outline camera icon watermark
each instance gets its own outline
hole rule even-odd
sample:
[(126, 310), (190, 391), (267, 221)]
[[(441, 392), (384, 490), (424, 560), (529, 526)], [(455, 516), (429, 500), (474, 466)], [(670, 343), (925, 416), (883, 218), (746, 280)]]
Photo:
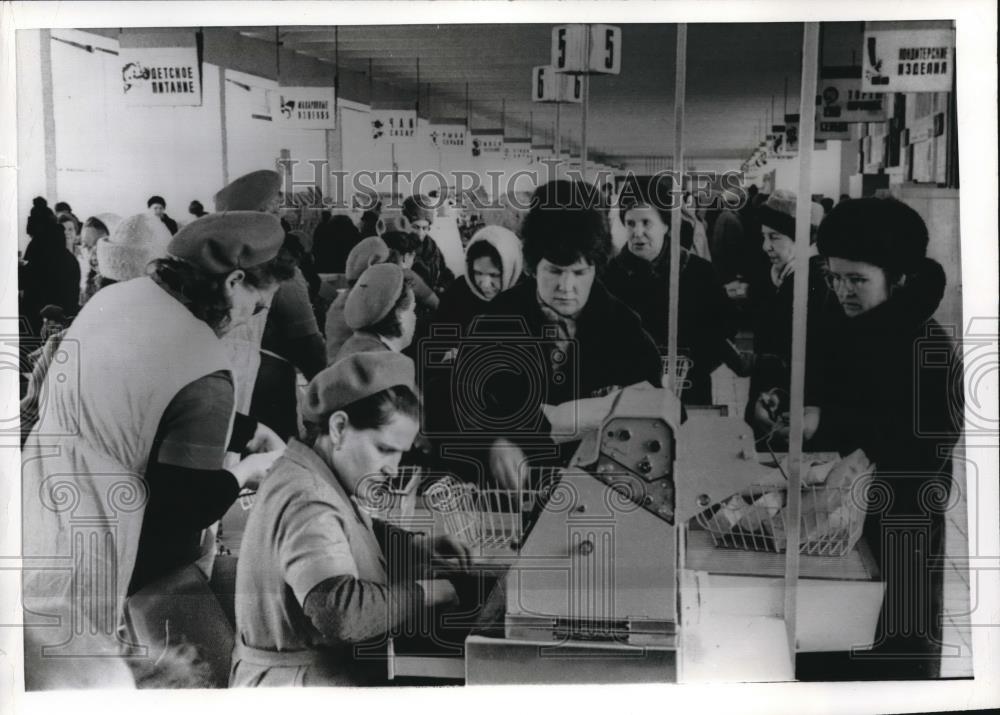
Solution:
[[(962, 334), (954, 325), (932, 327), (916, 342), (914, 354), (914, 435), (925, 438), (954, 438), (964, 432), (964, 437), (995, 440), (1000, 436), (1000, 422), (990, 408), (995, 404), (996, 394), (987, 394), (991, 389), (995, 390), (1000, 358), (997, 353), (1000, 340), (993, 326), (997, 321), (972, 318)], [(942, 405), (947, 409), (921, 409), (925, 405)]]
[[(80, 384), (80, 343), (73, 339), (51, 339), (47, 341), (33, 336), (0, 335), (0, 371), (13, 371), (24, 390), (24, 399), (17, 403), (11, 400), (0, 416), (0, 442), (6, 444), (9, 440), (36, 428), (38, 437), (70, 437), (78, 435), (80, 427), (79, 401), (73, 398)], [(55, 416), (53, 410), (58, 410), (58, 419), (44, 419)]]
[(562, 342), (553, 327), (545, 326), (540, 337), (532, 335), (524, 319), (519, 316), (508, 318), (482, 318), (475, 320), (466, 335), (456, 326), (434, 326), (431, 335), (418, 343), (419, 381), (429, 402), (435, 403), (434, 409), (426, 411), (424, 434), (436, 438), (481, 436), (486, 438), (575, 435), (578, 420), (571, 414), (564, 424), (547, 426), (539, 408), (541, 404), (557, 404), (561, 401), (553, 393), (575, 394), (570, 388), (579, 379), (578, 350), (572, 341)]

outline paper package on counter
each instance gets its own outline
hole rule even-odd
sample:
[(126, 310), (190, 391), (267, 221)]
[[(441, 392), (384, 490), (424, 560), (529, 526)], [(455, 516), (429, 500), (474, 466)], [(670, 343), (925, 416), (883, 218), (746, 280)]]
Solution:
[[(872, 471), (871, 463), (860, 449), (840, 460), (822, 465), (812, 465), (809, 471), (816, 476), (825, 475), (821, 483), (803, 490), (801, 500), (800, 545), (815, 545), (836, 540), (839, 550), (846, 552), (853, 548), (861, 534), (868, 504), (866, 490), (855, 484), (859, 478), (870, 479)], [(772, 528), (771, 532), (778, 550), (787, 548), (787, 512), (783, 509), (780, 519), (771, 520)]]

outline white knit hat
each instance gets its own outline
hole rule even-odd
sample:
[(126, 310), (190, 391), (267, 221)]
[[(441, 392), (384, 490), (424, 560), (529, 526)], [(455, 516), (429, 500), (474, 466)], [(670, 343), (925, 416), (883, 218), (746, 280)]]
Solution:
[(171, 240), (171, 234), (161, 220), (147, 213), (142, 213), (123, 219), (113, 230), (110, 236), (101, 238), (96, 245), (98, 272), (102, 277), (117, 281), (124, 281), (145, 275), (147, 264), (152, 260), (167, 256), (167, 247)]

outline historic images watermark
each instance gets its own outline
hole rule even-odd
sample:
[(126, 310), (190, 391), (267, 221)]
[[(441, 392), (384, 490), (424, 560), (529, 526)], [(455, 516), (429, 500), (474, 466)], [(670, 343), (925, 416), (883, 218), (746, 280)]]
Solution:
[[(582, 170), (555, 159), (540, 160), (534, 168), (514, 171), (490, 170), (482, 173), (469, 170), (438, 171), (382, 170), (343, 171), (329, 168), (327, 160), (302, 161), (283, 159), (277, 164), (284, 177), (282, 208), (311, 208), (331, 210), (372, 210), (381, 204), (382, 209), (402, 209), (402, 199), (410, 195), (422, 196), (426, 208), (439, 209), (451, 201), (467, 209), (475, 210), (511, 208), (522, 212), (532, 208), (529, 188), (558, 178), (573, 182), (574, 190), (542, 208), (586, 207), (615, 208), (613, 185), (618, 181), (622, 187), (617, 206), (636, 198), (636, 178), (648, 181), (651, 189), (647, 198), (659, 210), (680, 209), (685, 192), (696, 208), (717, 207), (736, 210), (746, 205), (749, 195), (744, 187), (744, 173), (739, 171), (660, 171), (650, 175), (637, 175), (630, 171), (617, 174), (603, 170), (588, 178)], [(394, 190), (388, 193), (378, 188), (390, 182)], [(683, 186), (684, 192), (673, 190)]]

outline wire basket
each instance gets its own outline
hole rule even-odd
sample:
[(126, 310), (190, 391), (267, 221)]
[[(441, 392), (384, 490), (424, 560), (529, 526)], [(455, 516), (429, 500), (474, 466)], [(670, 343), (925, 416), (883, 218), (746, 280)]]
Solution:
[(380, 481), (371, 489), (361, 491), (358, 495), (358, 505), (372, 517), (395, 524), (413, 517), (418, 498), (418, 489), (424, 477), (423, 469), (418, 466), (406, 466), (398, 468), (395, 474)]
[(431, 485), (424, 494), (425, 504), (434, 515), (436, 522), (440, 519), (444, 532), (457, 538), (472, 546), (487, 549), (518, 548), (522, 542), (525, 518), (536, 506), (540, 494), (539, 490), (480, 489), (473, 485), (461, 483), (452, 479), (442, 479)]
[[(695, 516), (697, 524), (710, 534), (716, 547), (778, 553), (787, 549), (787, 489), (771, 487), (754, 487), (744, 494), (735, 496)], [(799, 550), (802, 554), (822, 556), (845, 556), (851, 551), (861, 535), (867, 510), (870, 475), (866, 475), (849, 486), (831, 487), (821, 485), (802, 487)]]
[(680, 397), (684, 388), (688, 387), (687, 378), (688, 373), (693, 365), (693, 359), (679, 354), (676, 359), (676, 370), (672, 376), (670, 373), (670, 360), (668, 356), (661, 356), (662, 372), (664, 379), (664, 386), (670, 388), (676, 397)]

